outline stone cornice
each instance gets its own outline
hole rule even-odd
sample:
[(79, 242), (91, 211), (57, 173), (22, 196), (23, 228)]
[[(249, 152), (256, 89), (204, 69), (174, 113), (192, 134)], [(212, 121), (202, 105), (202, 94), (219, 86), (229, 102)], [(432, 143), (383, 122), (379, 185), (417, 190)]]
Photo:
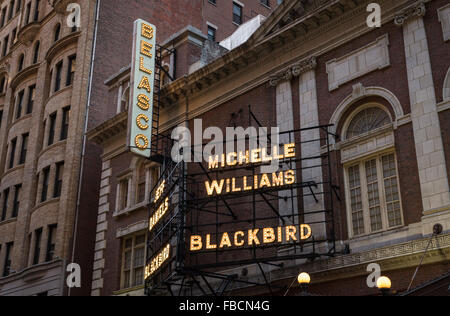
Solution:
[(421, 17), (425, 16), (426, 12), (426, 8), (425, 3), (429, 2), (431, 0), (423, 0), (418, 2), (398, 13), (397, 14), (394, 19), (394, 23), (398, 26), (402, 26), (408, 19), (415, 17)]
[(88, 132), (87, 135), (88, 139), (100, 145), (106, 141), (113, 138), (122, 132), (127, 130), (128, 116), (128, 112), (123, 112), (110, 119), (104, 123)]
[(317, 60), (315, 56), (305, 59), (286, 68), (280, 71), (274, 75), (269, 77), (269, 82), (271, 86), (277, 86), (279, 82), (284, 81), (288, 81), (292, 79), (292, 77), (296, 77), (308, 71), (316, 69), (317, 64)]

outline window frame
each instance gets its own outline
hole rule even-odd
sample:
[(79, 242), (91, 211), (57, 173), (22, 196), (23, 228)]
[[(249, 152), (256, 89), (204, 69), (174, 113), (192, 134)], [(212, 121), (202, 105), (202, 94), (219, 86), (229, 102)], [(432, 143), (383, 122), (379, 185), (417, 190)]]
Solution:
[[(145, 281), (144, 278), (142, 279), (141, 284), (135, 284), (134, 280), (135, 276), (135, 271), (140, 268), (144, 269), (143, 270), (143, 278), (145, 276), (145, 272), (147, 249), (146, 245), (147, 241), (147, 235), (145, 231), (141, 231), (132, 235), (126, 236), (122, 238), (121, 249), (121, 265), (120, 269), (121, 273), (120, 285), (120, 289), (123, 290), (129, 289), (141, 286), (143, 286)], [(144, 249), (144, 261), (142, 266), (135, 267), (134, 263), (135, 259), (136, 250), (141, 250), (139, 249)], [(129, 269), (125, 269), (125, 255), (127, 252), (131, 252), (130, 267)], [(142, 243), (136, 244), (137, 237), (144, 237), (144, 242)], [(129, 279), (129, 283), (130, 284), (126, 285), (125, 273), (130, 272)], [(128, 240), (132, 240), (131, 247), (125, 247)]]
[[(356, 238), (366, 236), (397, 229), (405, 225), (404, 216), (404, 211), (401, 194), (399, 173), (397, 155), (394, 149), (390, 148), (364, 157), (357, 160), (351, 161), (344, 165), (344, 174), (347, 222), (348, 229), (350, 238)], [(393, 154), (395, 163), (397, 184), (399, 199), (401, 219), (401, 224), (393, 227), (389, 227), (389, 223), (387, 206), (386, 193), (384, 181), (383, 166), (382, 158)], [(378, 190), (380, 209), (382, 220), (382, 227), (380, 230), (372, 231), (372, 226), (370, 212), (366, 167), (365, 169), (366, 163), (371, 161), (376, 159)], [(364, 224), (364, 233), (355, 235), (353, 223), (353, 214), (351, 198), (350, 185), (349, 168), (359, 166), (361, 194)]]

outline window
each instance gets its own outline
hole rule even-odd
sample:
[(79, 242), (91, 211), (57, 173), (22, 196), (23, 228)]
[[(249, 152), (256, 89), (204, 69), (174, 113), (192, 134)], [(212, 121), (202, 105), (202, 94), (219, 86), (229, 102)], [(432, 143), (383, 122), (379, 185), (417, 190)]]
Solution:
[(270, 1), (268, 0), (260, 0), (260, 3), (268, 7), (270, 7)]
[(13, 207), (12, 218), (17, 218), (19, 212), (20, 202), (20, 193), (22, 188), (22, 184), (20, 184), (15, 186), (15, 191), (14, 196)]
[(36, 0), (35, 4), (34, 19), (33, 21), (36, 22), (39, 20), (39, 16), (40, 12), (39, 13), (40, 0)]
[(25, 20), (25, 25), (29, 24), (30, 23), (31, 11), (31, 4), (32, 6), (31, 0), (27, 5), (26, 9)]
[(4, 75), (0, 81), (0, 94), (3, 94), (4, 93), (6, 89), (5, 90), (6, 78)]
[(9, 194), (9, 188), (8, 188), (4, 190), (3, 195), (3, 201), (2, 214), (1, 221), (5, 221), (7, 217), (8, 206)]
[(56, 65), (56, 72), (54, 88), (54, 92), (58, 92), (60, 90), (61, 86), (61, 79), (62, 73), (63, 63), (62, 61)]
[(22, 113), (23, 104), (24, 94), (24, 90), (23, 90), (19, 92), (17, 100), (16, 113), (16, 117), (14, 118), (19, 119), (21, 117)]
[(129, 179), (124, 179), (126, 180), (121, 180), (119, 183), (118, 190), (119, 188), (118, 201), (118, 211), (126, 209), (128, 206), (128, 193)]
[(35, 45), (33, 57), (33, 64), (34, 64), (38, 63), (39, 57), (40, 45), (40, 41), (38, 41)]
[(31, 114), (33, 110), (35, 95), (35, 91), (36, 87), (37, 86), (33, 85), (29, 87), (28, 94), (28, 99), (26, 111), (26, 114)]
[(17, 71), (19, 72), (23, 70), (25, 56), (23, 54), (21, 55), (20, 56), (18, 60), (18, 69)]
[(62, 120), (61, 131), (60, 140), (62, 141), (67, 139), (68, 135), (69, 124), (70, 118), (70, 107), (64, 107), (63, 110)]
[(42, 228), (35, 230), (35, 239), (34, 248), (33, 263), (31, 264), (35, 265), (39, 264), (41, 247), (42, 232)]
[[(403, 219), (399, 186), (397, 171), (397, 163), (394, 151), (389, 152), (383, 151), (370, 157), (358, 158), (358, 161), (349, 163), (345, 169), (346, 181), (346, 190), (350, 230), (352, 236), (359, 236), (384, 231), (390, 229), (399, 227), (403, 225)], [(349, 139), (366, 134), (372, 131), (389, 124), (391, 120), (387, 112), (378, 107), (371, 107), (361, 111), (354, 116), (348, 126), (345, 136)]]
[(57, 112), (55, 112), (49, 116), (49, 128), (48, 141), (47, 145), (50, 146), (54, 143), (55, 130), (56, 124)]
[(41, 197), (41, 203), (45, 202), (47, 199), (48, 191), (49, 179), (50, 171), (50, 167), (48, 167), (43, 170), (43, 179)]
[(211, 41), (216, 42), (216, 29), (213, 27), (208, 25), (208, 39)]
[(47, 250), (46, 253), (46, 262), (50, 262), (50, 261), (54, 260), (55, 247), (56, 239), (56, 235), (57, 225), (50, 225), (48, 228)]
[(0, 27), (3, 27), (4, 26), (6, 21), (7, 7), (4, 7), (2, 10), (1, 16)]
[(68, 86), (72, 85), (73, 81), (74, 81), (76, 65), (76, 55), (72, 55), (74, 56), (70, 56), (68, 62), (68, 69), (67, 73), (66, 86)]
[(57, 24), (54, 31), (54, 42), (56, 42), (60, 39), (61, 29), (61, 24)]
[(64, 170), (64, 162), (61, 162), (56, 164), (56, 169), (54, 187), (54, 192), (53, 197), (56, 198), (60, 197), (61, 196), (62, 184), (63, 180), (62, 178)]
[(371, 107), (360, 112), (354, 117), (349, 126), (347, 130), (347, 139), (364, 134), (376, 129), (384, 126), (392, 122), (389, 116), (385, 111), (380, 108), (376, 107)]
[(6, 250), (4, 266), (3, 273), (3, 277), (6, 277), (10, 275), (11, 269), (11, 255), (13, 251), (13, 247), (14, 243), (12, 242), (6, 244)]
[(14, 167), (15, 157), (16, 150), (17, 144), (17, 138), (14, 138), (11, 142), (11, 147), (10, 152), (9, 163), (8, 168), (10, 169)]
[(242, 6), (234, 2), (233, 3), (233, 22), (239, 25), (241, 25), (243, 21), (242, 20), (243, 10)]
[(122, 289), (143, 285), (144, 281), (145, 257), (146, 239), (146, 235), (144, 234), (133, 236), (134, 237), (125, 238), (123, 242), (122, 263)]
[(145, 166), (145, 164), (142, 164), (138, 171), (137, 192), (137, 202), (138, 204), (144, 202), (146, 197), (146, 193), (147, 175), (147, 170)]
[(13, 0), (10, 3), (9, 11), (8, 16), (8, 20), (11, 20), (13, 18), (15, 1)]
[(2, 55), (3, 57), (7, 55), (8, 51), (9, 37), (10, 36), (6, 36), (4, 40), (4, 43)]
[(22, 141), (20, 157), (19, 164), (22, 165), (26, 162), (27, 150), (28, 145), (29, 133), (27, 133), (22, 135)]

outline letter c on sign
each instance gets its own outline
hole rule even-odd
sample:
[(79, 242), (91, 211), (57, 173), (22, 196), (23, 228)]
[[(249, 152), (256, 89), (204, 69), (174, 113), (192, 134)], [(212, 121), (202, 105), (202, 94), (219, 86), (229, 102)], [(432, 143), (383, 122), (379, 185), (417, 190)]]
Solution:
[(143, 114), (141, 114), (137, 116), (136, 122), (138, 127), (142, 130), (146, 130), (150, 127), (149, 126), (148, 124), (142, 124), (142, 120), (143, 120), (147, 123), (149, 122), (149, 118), (145, 115)]

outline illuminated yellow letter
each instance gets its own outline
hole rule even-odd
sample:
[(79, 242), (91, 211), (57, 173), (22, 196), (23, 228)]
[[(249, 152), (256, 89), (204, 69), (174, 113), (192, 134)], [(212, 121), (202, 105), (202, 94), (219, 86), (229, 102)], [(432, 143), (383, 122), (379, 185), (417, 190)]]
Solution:
[(141, 41), (141, 54), (142, 54), (151, 58), (153, 57), (152, 55), (152, 51), (153, 45), (144, 41)]
[(228, 233), (224, 233), (222, 239), (221, 243), (220, 244), (220, 248), (224, 248), (225, 246), (230, 247), (232, 247), (231, 241), (229, 237)]
[(144, 23), (143, 22), (142, 27), (141, 34), (142, 36), (147, 38), (148, 39), (153, 39), (154, 33), (154, 31), (152, 27)]
[(139, 108), (145, 111), (149, 109), (150, 107), (150, 98), (143, 94), (139, 94), (138, 97), (138, 104)]
[[(312, 230), (310, 226), (306, 224), (304, 224), (300, 226), (301, 232), (301, 240), (305, 240), (310, 238), (312, 235)], [(306, 230), (306, 234), (305, 232)]]
[(263, 231), (264, 239), (264, 244), (273, 243), (276, 239), (275, 233), (273, 228), (265, 228)]
[(190, 250), (193, 251), (197, 251), (201, 250), (203, 246), (202, 243), (202, 237), (200, 236), (191, 236), (191, 241)]
[(145, 88), (149, 94), (150, 92), (151, 94), (151, 88), (148, 77), (144, 76), (143, 76), (140, 83), (138, 87), (138, 89), (142, 89)]
[(287, 226), (286, 229), (286, 242), (288, 242), (292, 239), (293, 241), (297, 241), (296, 232), (297, 234), (297, 228), (294, 226)]
[(240, 242), (238, 241), (238, 237), (244, 237), (245, 235), (245, 233), (241, 231), (234, 233), (234, 242), (235, 246), (240, 247), (242, 247), (243, 246), (245, 242), (243, 240)]
[(220, 182), (220, 186), (216, 180), (213, 181), (211, 185), (210, 184), (207, 180), (205, 183), (208, 195), (210, 196), (214, 194), (214, 190), (218, 195), (222, 194), (223, 188), (225, 182), (226, 181), (222, 179)]
[(249, 246), (252, 246), (253, 244), (258, 245), (260, 245), (260, 242), (257, 236), (258, 232), (259, 234), (259, 229), (254, 229), (256, 230), (249, 230), (248, 233), (248, 242)]

